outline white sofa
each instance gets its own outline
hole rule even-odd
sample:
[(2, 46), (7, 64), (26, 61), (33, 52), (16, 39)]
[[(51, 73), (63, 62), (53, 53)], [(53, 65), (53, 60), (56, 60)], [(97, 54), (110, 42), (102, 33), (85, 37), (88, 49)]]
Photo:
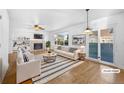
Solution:
[(28, 52), (26, 52), (28, 56), (29, 60), (28, 62), (24, 62), (23, 55), (22, 57), (22, 52), (20, 49), (17, 53), (17, 67), (16, 82), (19, 83), (20, 83), (26, 80), (31, 79), (31, 78), (37, 76), (38, 74), (39, 76), (41, 71), (40, 70), (41, 64), (40, 60), (38, 60), (34, 59), (34, 55)]
[[(77, 48), (70, 47), (64, 46), (57, 46), (55, 47), (54, 48), (54, 52), (56, 52), (58, 56), (59, 55), (60, 55), (71, 59), (76, 60), (79, 58), (78, 53), (81, 51)], [(69, 51), (72, 49), (74, 51)], [(58, 48), (61, 47), (61, 49)]]

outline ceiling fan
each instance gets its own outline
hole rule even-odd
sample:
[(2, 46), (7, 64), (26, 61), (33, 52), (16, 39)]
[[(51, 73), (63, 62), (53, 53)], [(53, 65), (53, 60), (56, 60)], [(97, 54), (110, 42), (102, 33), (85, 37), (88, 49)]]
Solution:
[(30, 23), (26, 24), (24, 24), (26, 28), (27, 29), (31, 29), (37, 31), (45, 30), (45, 27), (44, 26), (39, 23), (41, 22), (34, 20), (36, 21), (30, 21)]
[(44, 28), (40, 25), (37, 24), (33, 26), (34, 30), (38, 31), (45, 30), (45, 28)]

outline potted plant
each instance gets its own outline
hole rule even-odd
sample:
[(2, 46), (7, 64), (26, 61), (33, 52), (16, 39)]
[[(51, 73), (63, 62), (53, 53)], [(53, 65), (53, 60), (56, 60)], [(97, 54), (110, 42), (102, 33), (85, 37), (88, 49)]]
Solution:
[(48, 41), (46, 42), (46, 46), (48, 53), (51, 53), (50, 49), (51, 45), (51, 43), (52, 42)]

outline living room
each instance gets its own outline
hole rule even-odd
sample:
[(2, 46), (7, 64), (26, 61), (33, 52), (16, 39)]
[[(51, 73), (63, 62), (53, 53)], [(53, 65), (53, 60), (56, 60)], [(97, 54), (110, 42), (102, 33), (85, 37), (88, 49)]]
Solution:
[[(41, 84), (45, 83), (49, 84), (58, 83), (62, 83), (67, 84), (74, 83), (78, 84), (79, 83), (106, 83), (104, 84), (113, 83), (124, 83), (124, 59), (123, 54), (124, 56), (124, 50), (123, 46), (124, 40), (123, 33), (124, 25), (123, 27), (124, 21), (124, 9), (87, 9), (89, 10), (83, 9), (23, 9), (17, 10), (19, 9), (12, 9), (6, 10), (2, 9), (4, 10), (0, 10), (1, 15), (0, 20), (1, 18), (1, 30), (0, 34), (2, 38), (0, 38), (0, 55), (2, 59), (2, 78), (2, 83), (28, 83)], [(87, 28), (90, 28), (91, 33), (84, 33)], [(107, 73), (102, 70), (107, 71), (105, 70), (111, 71), (115, 70), (115, 74), (114, 72)], [(23, 56), (27, 53), (29, 58)]]

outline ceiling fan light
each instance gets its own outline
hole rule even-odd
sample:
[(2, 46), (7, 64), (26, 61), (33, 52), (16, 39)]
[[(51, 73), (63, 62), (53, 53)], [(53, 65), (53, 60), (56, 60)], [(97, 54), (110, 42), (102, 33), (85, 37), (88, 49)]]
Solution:
[(39, 26), (37, 25), (35, 25), (34, 28), (36, 31), (39, 31)]
[(38, 25), (34, 25), (34, 27), (38, 27)]

